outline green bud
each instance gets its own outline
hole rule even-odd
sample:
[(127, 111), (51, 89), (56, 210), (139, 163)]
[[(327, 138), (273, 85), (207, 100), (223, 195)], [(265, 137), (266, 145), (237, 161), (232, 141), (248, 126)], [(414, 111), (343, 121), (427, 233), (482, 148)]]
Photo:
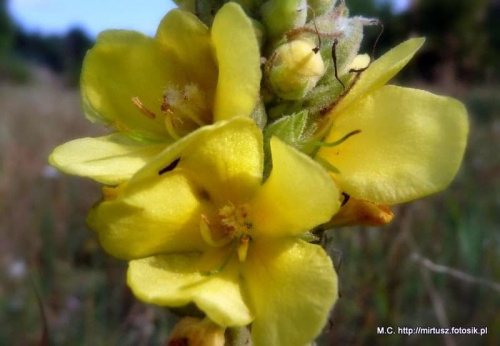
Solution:
[[(308, 4), (312, 9), (313, 10), (315, 15), (318, 16), (322, 15), (330, 11), (335, 5), (337, 1), (338, 0), (307, 0)], [(313, 15), (312, 10), (309, 14), (308, 19), (313, 19)]]
[(253, 28), (259, 45), (259, 48), (262, 49), (265, 42), (266, 36), (265, 28), (263, 24), (260, 22), (254, 19), (251, 19)]
[(211, 26), (215, 16), (219, 9), (224, 5), (225, 1), (223, 0), (195, 0), (195, 15), (203, 22), (208, 26)]
[(194, 13), (196, 8), (195, 0), (174, 0), (174, 3), (177, 4), (178, 7), (183, 10)]
[(249, 16), (253, 17), (257, 17), (259, 10), (260, 7), (264, 1), (265, 0), (231, 0), (231, 1), (239, 4)]
[(261, 8), (262, 20), (267, 29), (269, 37), (273, 40), (278, 39), (285, 33), (290, 30), (305, 25), (307, 18), (307, 0), (268, 0)]
[(308, 92), (314, 88), (325, 72), (325, 67), (321, 55), (315, 52), (316, 46), (311, 41), (300, 39), (279, 46), (273, 55), (269, 75), (269, 82), (274, 92), (280, 97), (287, 100), (297, 100), (305, 96)]

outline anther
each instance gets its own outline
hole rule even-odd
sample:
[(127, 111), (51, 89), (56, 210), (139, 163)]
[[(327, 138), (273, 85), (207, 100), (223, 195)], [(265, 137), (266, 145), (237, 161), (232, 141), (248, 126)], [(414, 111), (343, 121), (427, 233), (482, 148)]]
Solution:
[(370, 21), (365, 25), (376, 25), (380, 26), (380, 30), (374, 43), (371, 54), (370, 58), (370, 62), (366, 67), (359, 69), (350, 69), (349, 72), (352, 73), (357, 73), (364, 72), (371, 64), (375, 59), (375, 54), (376, 48), (381, 37), (384, 31), (384, 27), (383, 23), (379, 20), (375, 19)]
[(156, 114), (151, 111), (145, 107), (138, 97), (132, 97), (131, 100), (134, 105), (144, 114), (149, 118), (154, 119), (156, 118)]

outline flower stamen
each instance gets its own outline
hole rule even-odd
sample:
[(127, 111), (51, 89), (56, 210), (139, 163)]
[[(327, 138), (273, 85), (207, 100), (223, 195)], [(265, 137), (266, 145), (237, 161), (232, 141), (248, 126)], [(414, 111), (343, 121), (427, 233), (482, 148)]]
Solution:
[(155, 119), (157, 115), (145, 107), (138, 97), (136, 97), (136, 96), (131, 98), (132, 103), (145, 115), (149, 118), (151, 119)]
[(210, 246), (218, 248), (218, 247), (222, 247), (228, 244), (232, 241), (232, 237), (224, 236), (218, 239), (214, 239), (214, 233), (212, 230), (210, 221), (205, 214), (201, 214), (200, 225), (200, 230), (203, 240)]
[(245, 234), (240, 238), (238, 246), (238, 258), (240, 262), (244, 262), (246, 259), (248, 251), (251, 238), (249, 235)]
[(210, 112), (205, 93), (195, 84), (191, 83), (181, 87), (166, 87), (163, 97), (163, 101), (161, 108), (164, 113), (170, 112), (174, 113), (179, 120), (183, 118), (188, 119), (198, 126), (205, 126), (209, 120)]

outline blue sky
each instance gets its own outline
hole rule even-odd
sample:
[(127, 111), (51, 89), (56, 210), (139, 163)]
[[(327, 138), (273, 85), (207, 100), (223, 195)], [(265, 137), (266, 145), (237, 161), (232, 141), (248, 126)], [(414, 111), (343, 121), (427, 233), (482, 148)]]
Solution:
[(138, 30), (149, 35), (154, 35), (157, 25), (167, 11), (174, 7), (172, 1), (166, 0), (41, 0), (8, 0), (8, 8), (9, 12), (16, 22), (30, 32), (36, 31), (46, 34), (67, 32), (69, 28), (78, 27), (82, 29), (92, 36), (96, 36), (100, 31), (113, 28)]
[[(171, 0), (46, 0), (8, 0), (8, 9), (15, 21), (25, 29), (31, 32), (37, 31), (46, 34), (58, 34), (67, 32), (69, 28), (78, 27), (95, 37), (101, 30), (117, 28), (137, 30), (149, 35), (154, 35), (157, 26), (164, 14), (174, 6)], [(388, 0), (393, 2), (396, 10), (404, 9), (409, 0)]]

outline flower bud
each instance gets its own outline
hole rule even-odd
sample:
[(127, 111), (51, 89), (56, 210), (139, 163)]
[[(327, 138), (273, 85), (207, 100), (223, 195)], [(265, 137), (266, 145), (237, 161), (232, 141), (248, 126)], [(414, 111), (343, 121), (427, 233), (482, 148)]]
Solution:
[(195, 0), (174, 0), (174, 2), (180, 9), (194, 13), (196, 9), (196, 5)]
[(179, 321), (172, 332), (167, 345), (171, 346), (178, 345), (209, 346), (224, 346), (225, 342), (225, 338), (224, 335), (225, 329), (217, 325), (208, 319), (202, 320), (190, 317), (186, 317)]
[(248, 15), (253, 17), (257, 15), (259, 11), (260, 7), (264, 1), (265, 0), (231, 0), (234, 2), (238, 3), (244, 10)]
[[(322, 15), (326, 13), (331, 9), (332, 9), (335, 4), (338, 0), (307, 0), (308, 4), (312, 9), (313, 10), (315, 15), (318, 16)], [(309, 19), (312, 19), (312, 14), (310, 12), (309, 16)]]
[(267, 29), (268, 35), (272, 40), (280, 38), (283, 34), (292, 29), (303, 26), (305, 25), (307, 18), (307, 0), (268, 0), (261, 8), (262, 20)]
[(325, 72), (325, 68), (322, 57), (313, 50), (317, 47), (312, 42), (300, 39), (284, 44), (277, 48), (272, 59), (269, 75), (269, 82), (274, 92), (280, 97), (287, 100), (297, 100), (305, 96), (310, 90), (314, 88)]

